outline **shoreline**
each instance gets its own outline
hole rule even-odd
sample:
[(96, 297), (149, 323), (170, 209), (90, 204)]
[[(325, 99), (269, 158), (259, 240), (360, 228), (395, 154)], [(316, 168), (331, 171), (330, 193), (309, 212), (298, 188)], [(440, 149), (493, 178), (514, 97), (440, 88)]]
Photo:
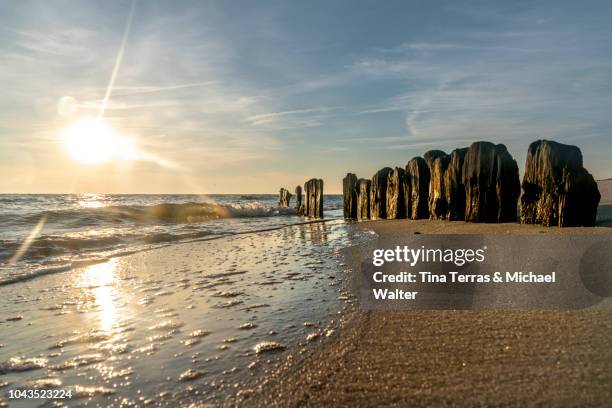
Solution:
[(112, 259), (124, 257), (139, 253), (151, 251), (176, 245), (181, 245), (193, 243), (213, 241), (230, 237), (269, 232), (295, 227), (311, 225), (312, 224), (324, 224), (330, 222), (342, 220), (338, 218), (325, 218), (296, 222), (297, 223), (284, 224), (272, 227), (253, 230), (219, 234), (215, 236), (190, 239), (179, 241), (171, 241), (148, 247), (129, 249), (98, 258), (86, 258), (72, 260), (67, 264), (53, 265), (44, 267), (33, 271), (29, 274), (25, 275), (19, 275), (9, 278), (0, 277), (0, 287), (26, 282), (44, 276), (67, 272), (76, 269), (110, 261)]
[[(610, 311), (582, 310), (479, 310), (418, 310), (364, 311), (356, 305), (347, 315), (347, 324), (332, 337), (295, 359), (289, 358), (265, 379), (256, 383), (252, 394), (237, 401), (250, 406), (444, 406), (489, 405), (604, 406), (612, 397), (609, 385), (612, 381), (612, 351), (608, 345), (612, 334), (612, 321)], [(454, 221), (408, 220), (383, 220), (354, 223), (355, 228), (373, 231), (379, 235), (408, 237), (419, 234), (612, 234), (612, 228), (602, 227), (580, 228), (548, 228), (537, 225), (505, 224), (474, 224)], [(353, 269), (364, 248), (352, 247), (347, 249)]]
[(286, 355), (277, 349), (296, 354), (307, 344), (316, 344), (309, 339), (337, 332), (343, 321), (344, 302), (338, 298), (338, 291), (347, 275), (337, 270), (340, 263), (339, 252), (355, 235), (349, 236), (343, 221), (318, 220), (258, 233), (235, 235), (205, 242), (190, 242), (114, 258), (109, 261), (35, 279), (16, 287), (0, 287), (2, 295), (0, 328), (12, 336), (1, 344), (0, 377), (2, 381), (0, 405), (7, 401), (6, 393), (12, 389), (27, 389), (41, 379), (50, 379), (75, 393), (73, 405), (85, 403), (96, 405), (118, 404), (124, 400), (136, 405), (145, 403), (160, 406), (217, 405), (243, 388), (234, 386), (259, 377)]

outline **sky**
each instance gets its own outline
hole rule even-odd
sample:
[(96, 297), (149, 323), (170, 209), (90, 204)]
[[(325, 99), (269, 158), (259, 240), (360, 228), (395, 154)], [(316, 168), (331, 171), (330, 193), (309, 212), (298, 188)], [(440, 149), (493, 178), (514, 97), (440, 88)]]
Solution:
[[(542, 138), (580, 146), (586, 167), (598, 179), (612, 177), (612, 3), (605, 1), (254, 1), (22, 1), (0, 2), (0, 193), (276, 193), (281, 186), (291, 189), (313, 177), (325, 179), (325, 193), (340, 193), (342, 177), (349, 171), (367, 179), (383, 166), (404, 166), (412, 158), (432, 149), (450, 150), (482, 140), (505, 144), (522, 171), (529, 143)], [(119, 139), (80, 147), (86, 156), (102, 149), (115, 149), (108, 159), (89, 163), (78, 158), (65, 135), (89, 117), (106, 124)], [(114, 144), (128, 142), (130, 152), (119, 154)], [(89, 132), (77, 132), (75, 137), (90, 138)]]

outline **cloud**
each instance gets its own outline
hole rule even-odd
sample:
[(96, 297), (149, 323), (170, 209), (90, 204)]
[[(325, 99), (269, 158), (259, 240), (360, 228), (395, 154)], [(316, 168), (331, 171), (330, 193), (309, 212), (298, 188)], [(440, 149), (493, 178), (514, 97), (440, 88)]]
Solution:
[(218, 81), (208, 80), (210, 81), (204, 81), (192, 83), (164, 85), (151, 85), (131, 86), (115, 87), (115, 91), (113, 95), (114, 98), (147, 94), (181, 90), (191, 88), (200, 88), (218, 84)]
[(540, 52), (543, 50), (529, 46), (523, 47), (518, 47), (508, 46), (501, 44), (485, 44), (441, 42), (405, 42), (395, 47), (387, 49), (379, 49), (382, 53), (399, 54), (408, 54), (415, 51), (422, 52), (460, 52), (485, 51), (504, 52), (527, 53), (527, 54)]
[(322, 126), (324, 118), (328, 117), (330, 111), (337, 108), (320, 107), (322, 108), (314, 108), (295, 110), (268, 113), (253, 115), (246, 118), (246, 122), (254, 126), (278, 129), (288, 129), (309, 127)]
[(86, 55), (93, 55), (90, 50), (86, 47), (85, 42), (90, 39), (95, 35), (94, 31), (86, 29), (80, 29), (72, 27), (63, 27), (51, 33), (34, 30), (22, 30), (5, 27), (0, 30), (4, 31), (5, 47), (12, 47), (15, 52), (14, 56), (19, 55), (26, 57), (34, 57), (41, 54), (64, 58), (79, 57)]
[[(571, 137), (573, 132), (590, 127), (587, 118), (595, 118), (588, 111), (589, 107), (611, 99), (589, 85), (581, 86), (584, 76), (578, 73), (593, 70), (597, 71), (611, 62), (609, 55), (598, 55), (591, 59), (585, 59), (583, 54), (589, 51), (575, 47), (543, 46), (554, 41), (538, 31), (539, 37), (525, 31), (522, 35), (504, 36), (492, 45), (489, 39), (459, 43), (435, 42), (405, 42), (395, 47), (384, 49), (374, 49), (357, 59), (348, 69), (373, 80), (394, 82), (403, 81), (408, 85), (406, 91), (388, 96), (379, 103), (370, 105), (359, 111), (358, 115), (376, 115), (397, 112), (404, 112), (408, 136), (429, 135), (433, 140), (449, 133), (457, 136), (492, 137), (552, 137), (562, 140)], [(468, 28), (462, 37), (472, 37)], [(550, 63), (557, 60), (564, 63)]]

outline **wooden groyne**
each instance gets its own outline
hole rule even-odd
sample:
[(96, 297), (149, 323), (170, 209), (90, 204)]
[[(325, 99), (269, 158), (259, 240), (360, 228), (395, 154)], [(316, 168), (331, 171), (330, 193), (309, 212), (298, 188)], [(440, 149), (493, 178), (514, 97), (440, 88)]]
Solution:
[(482, 141), (473, 143), (470, 147), (455, 149), (449, 154), (439, 150), (432, 150), (410, 160), (405, 167), (386, 167), (376, 172), (370, 180), (361, 179), (349, 172), (343, 180), (344, 214), (345, 219), (426, 219), (459, 220), (478, 223), (516, 222), (519, 217), (521, 223), (563, 227), (576, 226), (594, 226), (600, 194), (593, 176), (583, 167), (582, 153), (578, 147), (540, 139), (529, 146), (523, 181), (520, 182), (517, 163), (504, 145)]

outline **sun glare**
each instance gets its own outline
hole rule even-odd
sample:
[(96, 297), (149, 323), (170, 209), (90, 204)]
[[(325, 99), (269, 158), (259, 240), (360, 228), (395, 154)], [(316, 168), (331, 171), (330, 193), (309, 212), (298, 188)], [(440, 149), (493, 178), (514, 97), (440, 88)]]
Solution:
[(101, 329), (107, 331), (111, 329), (116, 321), (117, 317), (117, 313), (115, 301), (118, 295), (116, 284), (117, 284), (116, 270), (118, 265), (116, 257), (105, 263), (95, 264), (86, 268), (82, 276), (79, 286), (89, 290), (94, 297), (95, 302), (99, 308), (99, 318)]
[(103, 120), (94, 118), (86, 118), (80, 120), (69, 127), (63, 133), (63, 139), (67, 152), (76, 160), (85, 164), (98, 164), (108, 162), (114, 159), (136, 159), (136, 152), (133, 143), (130, 139), (120, 134)]

